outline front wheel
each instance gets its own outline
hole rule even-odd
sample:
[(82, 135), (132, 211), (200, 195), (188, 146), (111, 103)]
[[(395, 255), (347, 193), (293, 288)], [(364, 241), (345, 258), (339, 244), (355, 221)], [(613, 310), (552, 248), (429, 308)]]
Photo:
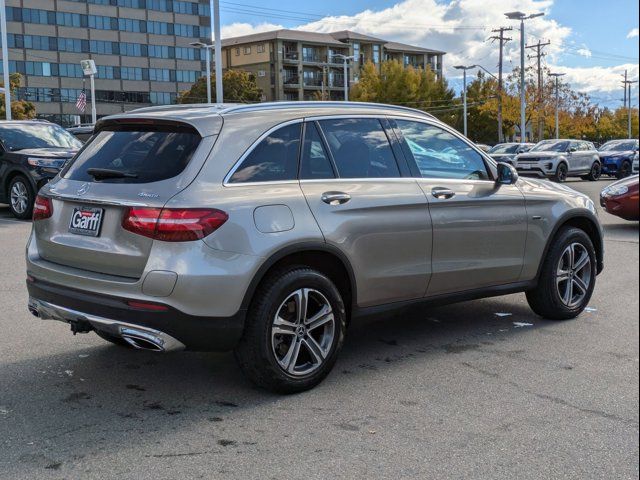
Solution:
[(19, 219), (31, 219), (35, 197), (33, 190), (27, 178), (21, 175), (18, 175), (12, 179), (9, 185), (9, 204), (12, 214)]
[(564, 228), (555, 238), (542, 266), (537, 286), (526, 294), (529, 305), (535, 313), (547, 319), (560, 320), (575, 318), (586, 308), (594, 290), (596, 279), (596, 256), (594, 247), (588, 235), (582, 230), (575, 228)]
[(562, 183), (565, 182), (568, 176), (568, 168), (566, 164), (564, 163), (560, 163), (557, 168), (556, 172), (553, 178), (556, 182)]
[(341, 295), (330, 279), (320, 272), (306, 267), (296, 266), (277, 272), (266, 279), (256, 293), (249, 311), (243, 337), (235, 350), (235, 355), (241, 369), (250, 380), (259, 386), (280, 393), (295, 393), (312, 388), (324, 379), (333, 367), (343, 343), (346, 326), (346, 312)]

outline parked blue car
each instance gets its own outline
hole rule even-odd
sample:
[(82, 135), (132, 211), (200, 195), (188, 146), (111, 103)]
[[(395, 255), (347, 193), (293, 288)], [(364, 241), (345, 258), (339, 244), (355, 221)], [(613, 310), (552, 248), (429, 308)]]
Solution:
[(602, 173), (606, 175), (617, 177), (619, 179), (624, 178), (632, 174), (634, 158), (638, 156), (639, 144), (638, 140), (629, 139), (627, 140), (611, 140), (600, 147), (599, 152), (602, 168)]

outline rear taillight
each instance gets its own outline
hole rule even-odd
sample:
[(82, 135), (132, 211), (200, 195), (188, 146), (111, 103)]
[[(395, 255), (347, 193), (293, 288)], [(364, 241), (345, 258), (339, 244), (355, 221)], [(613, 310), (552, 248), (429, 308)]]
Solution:
[(34, 221), (46, 219), (51, 217), (53, 213), (53, 207), (52, 202), (50, 198), (37, 195), (35, 200), (32, 217)]
[(212, 233), (225, 223), (229, 216), (225, 212), (215, 209), (175, 209), (141, 208), (130, 207), (125, 213), (121, 226), (127, 231), (158, 240), (172, 242), (191, 241), (201, 239)]

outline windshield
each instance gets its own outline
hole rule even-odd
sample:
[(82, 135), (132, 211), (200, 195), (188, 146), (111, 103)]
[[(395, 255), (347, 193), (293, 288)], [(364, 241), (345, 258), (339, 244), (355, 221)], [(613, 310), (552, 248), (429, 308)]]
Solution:
[(610, 141), (601, 146), (600, 151), (631, 151), (637, 149), (638, 143), (634, 141)]
[(569, 147), (569, 141), (544, 141), (537, 144), (530, 150), (531, 152), (536, 151), (543, 151), (562, 152), (566, 152)]
[(0, 139), (6, 148), (11, 151), (16, 151), (24, 149), (39, 148), (54, 148), (77, 149), (81, 148), (82, 144), (73, 136), (58, 125), (45, 123), (40, 124), (36, 123), (16, 123), (14, 124), (0, 125)]
[(489, 150), (488, 153), (493, 154), (509, 154), (516, 153), (520, 145), (518, 144), (498, 144)]

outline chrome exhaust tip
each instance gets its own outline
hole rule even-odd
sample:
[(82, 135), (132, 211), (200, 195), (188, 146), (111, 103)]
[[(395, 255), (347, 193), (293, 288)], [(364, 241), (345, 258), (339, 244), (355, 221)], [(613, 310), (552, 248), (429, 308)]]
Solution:
[(120, 331), (121, 338), (133, 347), (137, 349), (159, 352), (165, 352), (165, 342), (158, 336), (151, 333), (130, 328), (121, 328)]

